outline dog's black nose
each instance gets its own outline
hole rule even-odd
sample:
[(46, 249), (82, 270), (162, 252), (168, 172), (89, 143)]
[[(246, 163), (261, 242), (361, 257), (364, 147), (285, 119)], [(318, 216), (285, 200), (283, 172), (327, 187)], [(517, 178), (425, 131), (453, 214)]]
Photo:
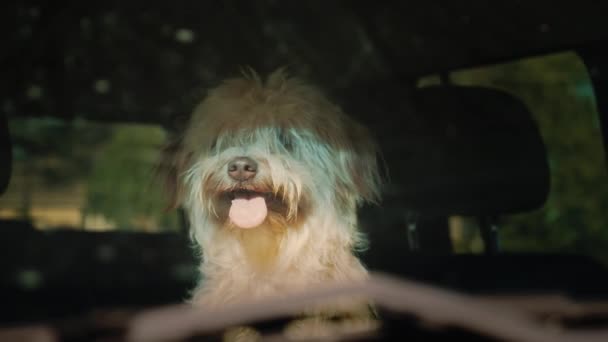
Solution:
[(246, 157), (237, 157), (228, 163), (228, 172), (229, 176), (235, 180), (240, 181), (245, 181), (251, 179), (256, 176), (257, 170), (257, 163), (253, 159)]

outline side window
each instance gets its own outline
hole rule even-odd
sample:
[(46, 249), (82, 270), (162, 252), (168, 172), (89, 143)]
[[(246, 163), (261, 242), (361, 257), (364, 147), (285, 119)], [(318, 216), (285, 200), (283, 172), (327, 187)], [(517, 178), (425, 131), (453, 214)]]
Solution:
[(37, 229), (51, 229), (62, 228), (100, 231), (117, 229), (153, 232), (178, 230), (177, 213), (166, 214), (163, 210), (163, 200), (158, 186), (153, 179), (153, 168), (159, 148), (166, 136), (162, 128), (153, 125), (113, 124), (80, 121), (66, 122), (53, 118), (14, 118), (8, 123), (13, 144), (14, 165), (8, 190), (0, 198), (0, 219), (12, 219), (30, 221)]
[[(451, 82), (458, 85), (474, 85), (501, 89), (523, 100), (531, 111), (538, 125), (547, 149), (551, 176), (551, 186), (548, 199), (543, 208), (532, 212), (503, 217), (499, 224), (502, 251), (521, 252), (570, 252), (590, 255), (608, 263), (608, 228), (608, 218), (605, 214), (608, 208), (608, 182), (605, 155), (592, 85), (585, 66), (576, 53), (568, 52), (550, 55), (520, 60), (504, 64), (453, 72), (448, 76)], [(468, 217), (451, 217), (450, 222), (452, 236), (457, 252), (479, 252), (484, 249), (477, 231), (476, 220)], [(437, 83), (439, 78), (433, 76), (420, 80), (419, 86)]]

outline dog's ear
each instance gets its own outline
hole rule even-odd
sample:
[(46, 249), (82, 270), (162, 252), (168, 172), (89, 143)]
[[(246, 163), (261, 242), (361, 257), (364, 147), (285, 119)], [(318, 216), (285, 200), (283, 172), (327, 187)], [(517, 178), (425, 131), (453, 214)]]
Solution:
[(351, 177), (352, 183), (359, 197), (359, 202), (364, 201), (375, 203), (379, 203), (382, 180), (379, 167), (379, 160), (380, 158), (379, 147), (366, 127), (352, 120), (348, 119), (348, 135), (352, 148), (347, 167)]
[(156, 167), (156, 178), (160, 181), (167, 196), (167, 205), (165, 209), (167, 211), (173, 210), (177, 208), (181, 205), (183, 198), (183, 184), (181, 178), (182, 174), (186, 169), (191, 157), (183, 148), (182, 140), (175, 140), (166, 144), (161, 148), (160, 157)]
[(336, 149), (334, 161), (337, 168), (335, 172), (336, 198), (338, 207), (349, 211), (355, 206), (368, 202), (378, 204), (380, 199), (382, 179), (379, 167), (380, 154), (378, 146), (367, 128), (340, 111), (335, 116), (339, 121), (325, 125), (333, 128), (333, 130), (326, 130), (326, 139), (332, 147)]

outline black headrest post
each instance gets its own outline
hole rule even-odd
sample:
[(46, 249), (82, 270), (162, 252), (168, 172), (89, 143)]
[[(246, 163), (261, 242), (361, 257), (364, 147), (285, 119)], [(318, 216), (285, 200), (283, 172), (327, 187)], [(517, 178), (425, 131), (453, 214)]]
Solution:
[(440, 80), (440, 84), (445, 85), (450, 85), (452, 84), (449, 72), (444, 72), (439, 74)]
[(411, 213), (406, 214), (406, 219), (407, 239), (410, 251), (416, 251), (420, 250), (420, 241), (418, 229), (418, 215)]
[(485, 254), (493, 255), (500, 251), (499, 246), (498, 224), (496, 216), (479, 216), (478, 220), (481, 236), (484, 244)]
[(0, 113), (0, 194), (4, 193), (8, 186), (12, 170), (12, 149), (10, 135), (9, 136), (8, 120), (6, 116), (2, 113)]

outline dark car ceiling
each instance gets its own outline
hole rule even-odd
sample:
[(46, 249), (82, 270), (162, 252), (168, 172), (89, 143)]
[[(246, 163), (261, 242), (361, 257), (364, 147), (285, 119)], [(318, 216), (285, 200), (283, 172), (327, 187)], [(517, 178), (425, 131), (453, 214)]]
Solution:
[(377, 45), (398, 72), (408, 76), (418, 76), (438, 71), (502, 61), (519, 57), (548, 52), (606, 40), (608, 36), (608, 25), (603, 17), (608, 9), (608, 3), (600, 1), (560, 2), (539, 1), (443, 1), (411, 1), (395, 2), (396, 6), (367, 8), (357, 6), (360, 20), (367, 28)]
[(429, 73), (508, 60), (514, 58), (607, 42), (608, 36), (608, 1), (563, 2), (543, 0), (532, 1), (442, 0), (408, 1), (269, 1), (230, 0), (226, 1), (157, 2), (107, 1), (93, 3), (72, 1), (26, 1), (7, 6), (0, 13), (2, 48), (0, 63), (2, 110), (10, 115), (52, 115), (126, 121), (158, 121), (167, 123), (188, 112), (201, 95), (205, 87), (223, 77), (236, 73), (239, 66), (249, 65), (263, 72), (288, 64), (294, 72), (314, 80), (331, 92), (369, 82), (391, 79), (410, 80)]

